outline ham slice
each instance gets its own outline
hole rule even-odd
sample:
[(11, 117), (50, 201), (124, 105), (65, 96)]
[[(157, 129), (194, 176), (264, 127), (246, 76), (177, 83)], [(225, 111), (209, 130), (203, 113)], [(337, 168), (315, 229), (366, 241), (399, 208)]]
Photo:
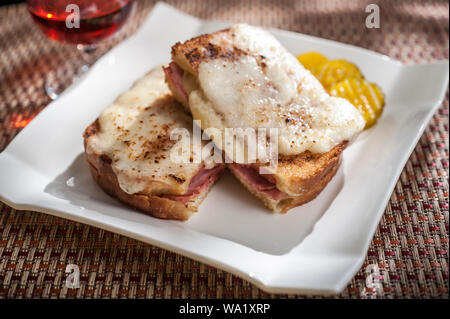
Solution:
[(163, 197), (180, 202), (185, 204), (196, 197), (204, 191), (206, 191), (220, 176), (224, 168), (221, 164), (211, 169), (205, 169), (203, 166), (200, 170), (192, 179), (187, 190), (186, 194), (182, 195), (164, 195)]
[[(185, 204), (194, 198), (207, 189), (212, 184), (218, 179), (223, 170), (223, 165), (219, 165), (211, 169), (206, 169), (203, 167), (194, 177), (189, 185), (188, 191), (183, 195), (164, 195), (164, 197), (181, 202), (181, 203)], [(188, 104), (188, 95), (184, 89), (182, 81), (184, 72), (175, 62), (171, 62), (168, 67), (164, 68), (167, 79), (169, 79), (173, 88), (176, 89), (177, 93), (184, 101), (187, 106)]]
[(179, 67), (176, 63), (172, 62), (171, 62), (168, 67), (164, 68), (164, 72), (165, 72), (167, 78), (170, 79), (172, 86), (177, 92), (178, 96), (182, 98), (185, 105), (188, 105), (188, 96), (185, 90), (184, 89), (182, 81), (184, 73), (184, 70)]
[(279, 200), (289, 195), (285, 194), (287, 193), (282, 192), (277, 188), (274, 180), (272, 176), (268, 175), (266, 176), (259, 174), (257, 166), (242, 164), (233, 163), (229, 166), (232, 166), (236, 174), (248, 185), (259, 192), (263, 193), (274, 200)]

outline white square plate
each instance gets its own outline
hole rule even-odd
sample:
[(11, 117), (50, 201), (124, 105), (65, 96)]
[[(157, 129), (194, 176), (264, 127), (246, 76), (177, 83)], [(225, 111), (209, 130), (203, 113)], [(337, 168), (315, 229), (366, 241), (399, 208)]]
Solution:
[(98, 61), (82, 81), (73, 86), (38, 115), (12, 142), (0, 156), (0, 199), (14, 208), (44, 212), (99, 227), (171, 250), (233, 273), (270, 292), (281, 293), (307, 293), (326, 294), (339, 293), (361, 266), (372, 237), (400, 173), (430, 118), (443, 100), (448, 81), (448, 61), (433, 64), (406, 66), (387, 57), (360, 48), (290, 32), (273, 30), (277, 38), (294, 54), (310, 51), (319, 51), (332, 58), (343, 58), (357, 64), (368, 79), (380, 85), (388, 99), (382, 116), (377, 125), (362, 134), (344, 153), (343, 164), (335, 178), (315, 200), (284, 215), (270, 213), (234, 179), (227, 174), (215, 186), (196, 214), (188, 222), (166, 221), (153, 218), (132, 210), (104, 194), (92, 179), (83, 156), (82, 132), (117, 95), (129, 88), (134, 81), (155, 66), (169, 61), (171, 45), (178, 41), (226, 27), (226, 23), (200, 21), (163, 4), (157, 4), (137, 33), (113, 49)]

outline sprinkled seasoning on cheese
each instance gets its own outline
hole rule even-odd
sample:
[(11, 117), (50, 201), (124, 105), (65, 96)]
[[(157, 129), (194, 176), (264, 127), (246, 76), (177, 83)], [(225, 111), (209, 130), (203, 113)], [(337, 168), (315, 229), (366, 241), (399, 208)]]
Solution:
[(112, 159), (111, 166), (117, 176), (121, 189), (130, 195), (142, 192), (154, 194), (184, 194), (187, 190), (191, 180), (201, 167), (202, 163), (185, 163), (181, 164), (173, 163), (170, 158), (170, 152), (176, 141), (170, 140), (170, 134), (173, 128), (186, 128), (192, 136), (192, 119), (181, 108), (171, 95), (169, 90), (164, 80), (164, 75), (161, 66), (150, 72), (134, 84), (132, 88), (118, 97), (113, 104), (103, 110), (98, 119), (100, 128), (100, 132), (88, 138), (87, 147), (87, 153), (105, 154)]
[(278, 144), (280, 154), (291, 155), (298, 154), (308, 150), (317, 153), (326, 152), (344, 140), (349, 140), (364, 128), (365, 121), (359, 113), (347, 100), (330, 96), (315, 77), (307, 70), (269, 33), (259, 28), (240, 24), (231, 27), (231, 35), (225, 41), (222, 36), (211, 40), (214, 45), (225, 45), (240, 53), (233, 59), (219, 57), (205, 60), (198, 67), (199, 81), (202, 93), (194, 91), (190, 96), (190, 103), (201, 103), (198, 96), (203, 96), (212, 107), (222, 120), (220, 129), (231, 128), (278, 128), (279, 135)]

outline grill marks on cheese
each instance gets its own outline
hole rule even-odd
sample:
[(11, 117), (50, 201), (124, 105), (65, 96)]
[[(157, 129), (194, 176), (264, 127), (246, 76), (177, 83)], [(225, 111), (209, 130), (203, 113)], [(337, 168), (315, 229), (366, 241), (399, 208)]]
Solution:
[(180, 106), (174, 99), (164, 81), (164, 73), (161, 68), (157, 68), (136, 82), (131, 89), (118, 97), (115, 102), (103, 111), (99, 117), (100, 130), (97, 135), (90, 137), (86, 151), (98, 154), (105, 154), (112, 159), (111, 164), (113, 170), (117, 176), (121, 189), (130, 194), (142, 193), (149, 194), (166, 194), (181, 195), (187, 192), (192, 179), (201, 168), (203, 164), (195, 163), (175, 164), (170, 159), (170, 151), (176, 142), (170, 139), (170, 133), (172, 129), (179, 127), (187, 128), (192, 135), (192, 118), (180, 110)]
[(278, 128), (278, 139), (279, 153), (285, 155), (296, 155), (308, 150), (314, 153), (324, 153), (343, 141), (349, 140), (364, 128), (365, 122), (361, 115), (347, 100), (330, 96), (315, 77), (307, 70), (269, 33), (261, 29), (246, 25), (238, 24), (228, 30), (215, 33), (202, 40), (197, 38), (201, 47), (185, 54), (194, 70), (198, 75), (198, 87), (189, 91), (189, 103), (194, 119), (202, 119), (202, 127), (233, 128)]

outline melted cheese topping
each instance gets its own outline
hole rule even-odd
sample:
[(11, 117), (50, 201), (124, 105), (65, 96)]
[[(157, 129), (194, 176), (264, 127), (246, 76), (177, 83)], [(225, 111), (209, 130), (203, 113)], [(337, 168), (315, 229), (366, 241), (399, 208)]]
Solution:
[[(315, 77), (307, 70), (269, 33), (259, 28), (240, 24), (232, 27), (225, 40), (223, 36), (211, 37), (212, 44), (227, 47), (237, 53), (237, 58), (217, 57), (203, 61), (198, 68), (198, 79), (201, 90), (193, 90), (189, 97), (194, 119), (198, 115), (209, 124), (218, 125), (218, 129), (233, 128), (278, 128), (278, 153), (288, 155), (295, 155), (308, 150), (317, 153), (326, 152), (344, 140), (349, 140), (364, 128), (365, 121), (356, 109), (347, 100), (330, 96)], [(212, 111), (220, 121), (213, 121), (206, 119), (213, 117)], [(207, 116), (202, 116), (207, 108), (211, 108)]]
[(177, 141), (170, 140), (170, 134), (173, 128), (186, 128), (192, 136), (192, 119), (182, 111), (182, 107), (173, 98), (164, 80), (163, 69), (159, 67), (150, 72), (135, 83), (131, 89), (118, 97), (115, 102), (104, 110), (98, 118), (100, 130), (96, 135), (90, 136), (87, 142), (87, 153), (104, 154), (112, 159), (111, 167), (117, 176), (121, 189), (130, 194), (140, 193), (151, 194), (170, 194), (181, 195), (186, 193), (191, 180), (201, 167), (201, 163), (189, 163), (178, 164), (171, 161), (170, 152)]

